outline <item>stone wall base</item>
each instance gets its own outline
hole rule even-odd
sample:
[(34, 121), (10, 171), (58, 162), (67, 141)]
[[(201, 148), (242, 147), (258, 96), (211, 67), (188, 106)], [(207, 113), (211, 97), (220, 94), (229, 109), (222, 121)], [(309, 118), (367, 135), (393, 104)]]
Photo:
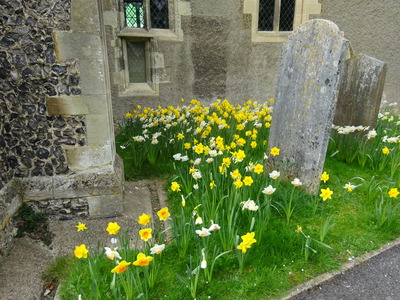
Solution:
[(24, 179), (15, 178), (8, 183), (4, 188), (0, 190), (0, 261), (8, 252), (11, 248), (12, 244), (12, 240), (16, 233), (16, 229), (13, 220), (23, 202), (28, 203), (37, 211), (53, 215), (58, 215), (60, 219), (71, 219), (75, 217), (88, 217), (92, 218), (109, 217), (114, 217), (122, 214), (123, 210), (123, 188), (124, 176), (122, 159), (116, 155), (113, 165), (76, 172), (72, 174), (64, 175), (22, 178)]

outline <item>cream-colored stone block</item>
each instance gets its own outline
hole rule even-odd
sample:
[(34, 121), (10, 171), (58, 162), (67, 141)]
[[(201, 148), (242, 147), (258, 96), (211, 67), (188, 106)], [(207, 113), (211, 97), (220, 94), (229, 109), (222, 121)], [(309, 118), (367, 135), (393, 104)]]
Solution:
[(113, 72), (111, 73), (111, 77), (113, 84), (120, 85), (124, 85), (125, 83), (125, 73), (121, 71), (119, 72)]
[(108, 25), (113, 27), (114, 28), (118, 28), (118, 21), (117, 16), (118, 16), (117, 12), (113, 11), (105, 11), (103, 14), (104, 25)]
[(184, 15), (188, 16), (192, 14), (191, 9), (191, 4), (190, 2), (186, 2), (178, 1), (179, 2), (175, 2), (175, 6), (176, 4), (178, 9), (178, 14), (180, 15)]
[(73, 148), (69, 148), (65, 147), (66, 154), (70, 169), (74, 171), (85, 170), (92, 168), (96, 168), (107, 165), (111, 164), (113, 160), (113, 157), (110, 144), (107, 144), (102, 147), (94, 147), (86, 146)]
[(89, 215), (91, 218), (110, 217), (120, 216), (123, 212), (123, 194), (117, 194), (115, 195), (107, 195), (88, 197), (87, 199), (89, 207)]
[(243, 7), (243, 12), (245, 13), (258, 14), (258, 4), (259, 4), (258, 0), (244, 0)]
[(59, 61), (64, 61), (70, 59), (90, 59), (88, 60), (102, 59), (102, 44), (99, 36), (91, 33), (83, 32), (75, 32), (55, 31), (53, 34), (55, 42), (55, 50), (56, 56)]
[(105, 74), (104, 64), (102, 60), (80, 60), (81, 80), (81, 86), (82, 94), (89, 95), (97, 95), (106, 93), (105, 87), (105, 83), (104, 72)]
[(98, 115), (90, 115), (86, 116), (86, 121), (87, 139), (86, 141), (88, 146), (101, 146), (106, 143), (111, 141), (112, 135), (110, 131), (110, 123), (109, 116), (105, 114), (100, 114)]
[(100, 26), (99, 19), (98, 0), (71, 0), (71, 29), (74, 31), (95, 31), (99, 32)]
[(164, 54), (159, 52), (155, 52), (154, 55), (154, 68), (164, 68)]
[(46, 97), (46, 103), (48, 114), (53, 115), (85, 115), (89, 113), (89, 110), (87, 104), (83, 98), (84, 97), (66, 96), (62, 96), (58, 97)]

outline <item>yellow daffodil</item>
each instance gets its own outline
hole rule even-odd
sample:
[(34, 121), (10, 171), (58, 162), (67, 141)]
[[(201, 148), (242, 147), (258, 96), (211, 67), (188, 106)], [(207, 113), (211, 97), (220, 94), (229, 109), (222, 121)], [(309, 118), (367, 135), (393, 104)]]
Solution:
[(175, 192), (181, 191), (180, 189), (180, 185), (176, 182), (175, 181), (171, 183), (171, 190)]
[(180, 132), (177, 136), (178, 140), (180, 140), (184, 138), (184, 135), (181, 133)]
[(257, 147), (257, 142), (256, 141), (252, 141), (250, 145), (253, 149)]
[(126, 113), (125, 117), (128, 118), (132, 118), (133, 114), (128, 112), (129, 113)]
[(87, 258), (88, 256), (88, 250), (87, 250), (85, 245), (83, 244), (79, 245), (81, 246), (76, 246), (74, 251), (74, 255), (78, 258), (80, 259), (81, 258)]
[(111, 235), (115, 235), (119, 232), (120, 228), (121, 227), (117, 224), (119, 223), (114, 222), (110, 222), (109, 224), (108, 222), (108, 225), (106, 229), (109, 234)]
[(390, 152), (390, 150), (386, 147), (385, 146), (382, 150), (382, 153), (386, 155), (388, 155)]
[(259, 174), (263, 173), (264, 169), (263, 170), (263, 165), (259, 164), (257, 164), (254, 168), (254, 172), (258, 174)]
[(127, 268), (127, 266), (131, 264), (130, 262), (127, 262), (124, 260), (120, 262), (116, 267), (111, 270), (112, 273), (117, 273), (119, 274), (124, 272)]
[(280, 154), (280, 149), (276, 147), (272, 147), (274, 148), (271, 148), (270, 153), (271, 155), (276, 156)]
[(144, 253), (140, 253), (137, 255), (137, 259), (134, 263), (133, 261), (133, 265), (138, 266), (145, 266), (149, 265), (150, 261), (154, 260), (152, 259), (154, 258), (150, 256), (146, 256)]
[(248, 243), (242, 242), (237, 246), (237, 250), (238, 249), (242, 251), (242, 253), (246, 253), (247, 251), (247, 249), (251, 248), (251, 245), (246, 244)]
[(83, 231), (87, 229), (86, 225), (80, 222), (79, 221), (78, 225), (76, 225), (78, 233), (79, 231)]
[(249, 186), (251, 186), (254, 181), (253, 180), (251, 176), (245, 176), (243, 180), (244, 185)]
[(242, 240), (247, 243), (251, 245), (252, 244), (256, 242), (255, 238), (254, 240), (255, 232), (250, 232), (245, 235), (241, 236)]
[(296, 232), (300, 232), (298, 233), (302, 232), (302, 227), (298, 225), (297, 226)]
[(160, 220), (162, 221), (166, 221), (166, 220), (170, 215), (169, 210), (168, 212), (168, 207), (165, 207), (163, 208), (157, 212), (157, 216), (158, 215)]
[(324, 201), (328, 199), (332, 199), (332, 197), (331, 197), (333, 193), (333, 191), (332, 191), (328, 188), (326, 189), (321, 189), (321, 193), (320, 196), (322, 199)]
[(190, 149), (191, 148), (191, 144), (189, 143), (184, 143), (184, 148), (186, 149)]
[(213, 189), (216, 185), (214, 181), (210, 182), (209, 187), (210, 185), (210, 189)]
[(151, 239), (152, 235), (152, 228), (145, 228), (147, 229), (143, 229), (139, 230), (139, 234), (141, 239), (146, 242), (147, 241), (150, 239)]
[(238, 179), (236, 180), (235, 180), (233, 184), (235, 185), (237, 189), (242, 187), (243, 186), (243, 182), (239, 179)]
[(247, 251), (247, 249), (251, 248), (251, 245), (256, 242), (255, 238), (254, 240), (255, 232), (250, 232), (245, 235), (241, 236), (242, 242), (237, 246), (237, 250), (238, 249), (242, 251), (242, 253), (246, 253)]
[(151, 218), (152, 217), (144, 213), (140, 216), (139, 217), (138, 223), (145, 226), (146, 225), (150, 222)]
[(230, 173), (232, 179), (236, 180), (237, 179), (241, 178), (241, 175), (238, 169), (236, 169)]
[(389, 195), (389, 197), (394, 198), (396, 198), (399, 194), (400, 193), (397, 188), (391, 188), (388, 193)]
[(320, 178), (320, 180), (324, 182), (325, 184), (329, 179), (329, 174), (326, 173), (326, 171), (324, 171)]

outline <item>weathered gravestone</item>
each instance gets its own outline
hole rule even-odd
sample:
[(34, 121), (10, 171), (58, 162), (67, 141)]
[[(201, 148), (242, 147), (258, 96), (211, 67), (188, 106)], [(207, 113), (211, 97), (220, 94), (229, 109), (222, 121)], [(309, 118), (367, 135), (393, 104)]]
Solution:
[(334, 23), (330, 21), (317, 19), (306, 22), (295, 30), (289, 37), (287, 42), (283, 45), (281, 61), (276, 93), (276, 101), (273, 110), (273, 119), (271, 124), (268, 148), (278, 147), (281, 155), (275, 156), (269, 155), (266, 167), (270, 170), (292, 165), (285, 175), (287, 179), (299, 178), (303, 183), (304, 189), (309, 193), (316, 193), (319, 187), (320, 177), (323, 169), (328, 142), (338, 96), (338, 87), (349, 44), (344, 35)]
[(386, 76), (387, 66), (385, 62), (363, 54), (354, 55), (347, 60), (340, 88), (333, 125), (344, 126), (350, 125), (357, 126), (370, 126), (371, 129), (376, 126)]

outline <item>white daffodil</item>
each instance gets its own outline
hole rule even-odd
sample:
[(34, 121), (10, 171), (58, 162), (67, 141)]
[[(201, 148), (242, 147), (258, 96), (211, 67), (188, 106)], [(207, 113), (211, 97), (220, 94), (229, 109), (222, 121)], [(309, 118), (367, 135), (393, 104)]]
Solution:
[(262, 193), (267, 194), (265, 195), (270, 195), (274, 193), (276, 189), (277, 188), (272, 187), (272, 185), (269, 185), (269, 186), (263, 189)]
[(350, 182), (344, 185), (346, 186), (342, 187), (348, 191), (348, 192), (352, 192), (355, 187), (356, 189), (356, 186), (351, 184)]
[(174, 154), (173, 157), (175, 160), (180, 160), (182, 155), (180, 154), (182, 153), (176, 153), (178, 154)]
[(203, 221), (201, 217), (200, 216), (196, 218), (195, 223), (197, 225), (203, 224)]
[(295, 178), (291, 183), (292, 185), (297, 186), (301, 186), (302, 184), (302, 182), (297, 178)]
[(196, 171), (192, 173), (192, 177), (197, 180), (198, 179), (202, 178), (201, 172), (200, 171)]
[(270, 173), (269, 172), (269, 177), (273, 179), (277, 179), (280, 175), (280, 172), (275, 170), (273, 171)]
[(201, 230), (196, 230), (195, 233), (202, 237), (205, 237), (210, 235), (211, 234), (209, 230), (208, 229), (203, 227)]
[(250, 200), (244, 201), (246, 202), (242, 202), (240, 203), (244, 205), (243, 206), (242, 210), (247, 209), (251, 211), (257, 211), (259, 207), (257, 205), (254, 201), (249, 199)]
[(221, 228), (218, 224), (214, 224), (213, 220), (211, 220), (211, 225), (209, 229), (207, 230), (211, 231), (215, 231), (220, 229)]
[(114, 260), (115, 257), (119, 259), (121, 259), (121, 257), (117, 251), (113, 250), (110, 249), (112, 248), (107, 247), (103, 248), (105, 249), (105, 253), (106, 257), (112, 260)]
[(378, 133), (374, 130), (372, 130), (368, 132), (367, 137), (368, 139), (375, 138), (377, 134)]
[(161, 254), (162, 252), (165, 248), (165, 244), (161, 244), (161, 245), (156, 244), (150, 249), (150, 253), (154, 255), (155, 254)]

